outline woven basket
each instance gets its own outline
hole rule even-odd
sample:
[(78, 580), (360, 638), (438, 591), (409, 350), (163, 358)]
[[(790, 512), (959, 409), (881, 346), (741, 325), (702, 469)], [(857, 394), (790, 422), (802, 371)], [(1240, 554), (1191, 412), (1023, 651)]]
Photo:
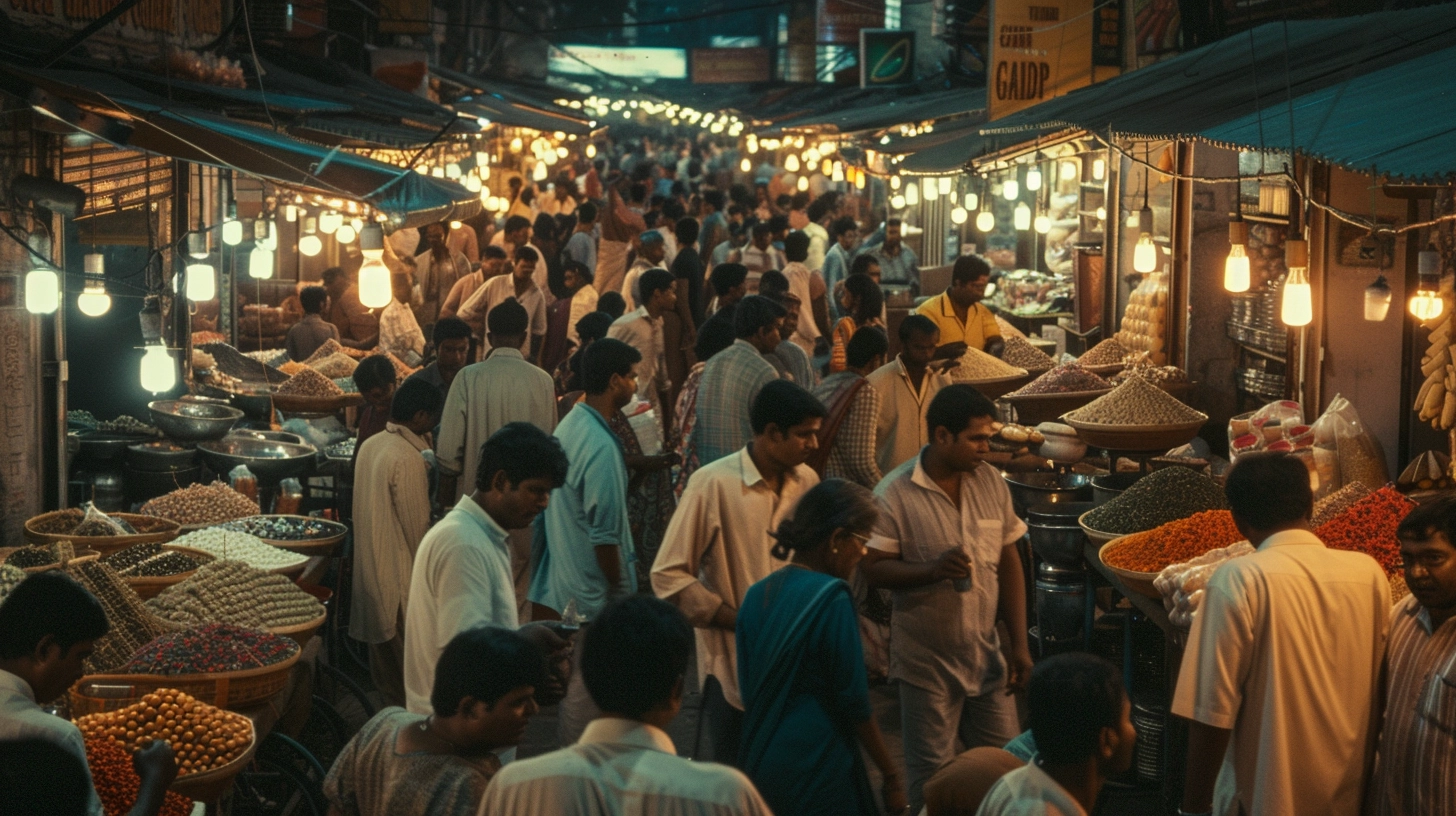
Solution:
[(1119, 578), (1129, 590), (1149, 598), (1160, 599), (1161, 595), (1153, 583), (1159, 572), (1142, 572), (1132, 571), (1116, 567), (1107, 563), (1106, 559), (1109, 554), (1115, 552), (1117, 548), (1123, 545), (1124, 536), (1113, 540), (1102, 547), (1099, 552), (1099, 559), (1105, 568)]
[(71, 715), (75, 717), (123, 708), (161, 688), (176, 689), (216, 707), (235, 710), (266, 701), (286, 688), (290, 671), (302, 654), (302, 649), (280, 663), (259, 668), (208, 674), (176, 675), (118, 674), (89, 675), (82, 678), (70, 691)]
[(1109, 392), (1111, 388), (1093, 391), (1044, 394), (1017, 396), (1003, 395), (1000, 399), (1010, 404), (1016, 409), (1017, 421), (1021, 424), (1031, 426), (1050, 421), (1058, 421), (1063, 414), (1081, 407)]
[(206, 771), (179, 776), (170, 786), (170, 790), (178, 794), (202, 803), (212, 803), (217, 801), (231, 788), (236, 777), (250, 765), (256, 751), (258, 741), (255, 729), (250, 736), (249, 745), (239, 757), (221, 767)]
[(167, 542), (179, 536), (180, 525), (170, 520), (154, 516), (120, 513), (109, 514), (114, 518), (125, 521), (137, 529), (147, 528), (147, 532), (126, 536), (74, 536), (66, 534), (41, 533), (34, 528), (66, 511), (53, 511), (33, 517), (25, 523), (23, 536), (27, 541), (34, 544), (51, 543), (69, 539), (77, 549), (91, 549), (105, 555), (139, 543)]
[[(121, 576), (126, 583), (144, 600), (153, 598), (169, 587), (186, 580), (194, 575), (196, 570), (166, 576)], [(208, 562), (215, 560), (215, 556), (204, 551), (182, 546), (164, 546), (162, 551), (173, 551), (204, 559)]]
[(282, 627), (269, 627), (267, 631), (278, 636), (289, 637), (299, 644), (300, 648), (304, 647), (327, 620), (327, 610), (326, 612), (313, 620), (305, 623)]

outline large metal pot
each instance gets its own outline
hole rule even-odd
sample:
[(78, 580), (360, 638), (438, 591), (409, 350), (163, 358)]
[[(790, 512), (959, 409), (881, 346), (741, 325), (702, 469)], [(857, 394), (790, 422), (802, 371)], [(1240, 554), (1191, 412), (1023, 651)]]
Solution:
[(1045, 503), (1090, 501), (1092, 497), (1090, 477), (1082, 474), (1064, 473), (1035, 472), (1031, 473), (1005, 474), (1005, 478), (1011, 493), (1017, 514), (1025, 518), (1027, 508)]
[(148, 408), (154, 423), (167, 437), (180, 442), (198, 442), (219, 439), (227, 434), (236, 422), (244, 416), (243, 411), (223, 404), (185, 400), (161, 400), (149, 403)]

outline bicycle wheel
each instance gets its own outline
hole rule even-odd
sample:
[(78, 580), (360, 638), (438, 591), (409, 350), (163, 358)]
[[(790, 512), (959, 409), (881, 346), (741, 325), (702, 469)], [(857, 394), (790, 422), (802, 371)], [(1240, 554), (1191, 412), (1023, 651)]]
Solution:
[(326, 816), (328, 806), (316, 785), (287, 761), (279, 761), (269, 757), (257, 757), (248, 769), (238, 776), (231, 793), (229, 806), (226, 811), (233, 816)]

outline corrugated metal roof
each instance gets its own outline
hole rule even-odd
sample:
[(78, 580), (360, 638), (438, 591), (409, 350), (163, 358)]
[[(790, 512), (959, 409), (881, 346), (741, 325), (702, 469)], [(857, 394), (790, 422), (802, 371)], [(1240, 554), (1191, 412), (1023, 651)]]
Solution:
[(1456, 46), (1408, 61), (1296, 98), (1292, 107), (1293, 133), (1291, 137), (1290, 105), (1267, 106), (1261, 115), (1249, 115), (1203, 130), (1200, 136), (1214, 142), (1251, 148), (1297, 144), (1301, 152), (1355, 170), (1372, 170), (1413, 180), (1429, 180), (1456, 172), (1456, 76)]
[(1447, 47), (1456, 35), (1456, 4), (1333, 19), (1267, 24), (1139, 70), (1077, 90), (988, 124), (982, 134), (1005, 136), (1048, 127), (1077, 127), (1098, 133), (1159, 138), (1191, 137), (1234, 119), (1255, 114), (1260, 109), (1285, 108), (1288, 101)]

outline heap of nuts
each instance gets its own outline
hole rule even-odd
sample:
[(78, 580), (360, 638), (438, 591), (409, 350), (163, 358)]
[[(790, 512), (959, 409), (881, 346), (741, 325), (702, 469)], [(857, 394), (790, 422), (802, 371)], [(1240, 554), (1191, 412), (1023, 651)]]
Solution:
[(259, 505), (220, 481), (214, 481), (211, 485), (193, 484), (149, 501), (140, 508), (143, 514), (159, 516), (184, 524), (212, 524), (258, 514), (260, 510)]
[(162, 634), (177, 629), (177, 625), (166, 622), (148, 610), (138, 595), (113, 568), (98, 561), (71, 564), (66, 570), (95, 596), (101, 604), (110, 627), (107, 633), (96, 641), (92, 655), (87, 659), (85, 667), (87, 673), (106, 673), (125, 665), (136, 651)]
[(48, 544), (24, 546), (18, 548), (9, 553), (5, 559), (5, 564), (23, 569), (34, 568), (59, 564), (74, 558), (74, 549), (70, 541), (61, 541)]
[(1029, 371), (1044, 371), (1054, 367), (1055, 361), (1048, 355), (1019, 335), (1004, 336), (1005, 348), (1001, 358), (1009, 364), (1023, 368)]
[(1108, 338), (1099, 343), (1080, 357), (1077, 362), (1084, 366), (1100, 366), (1121, 364), (1130, 351), (1114, 338)]
[(324, 607), (314, 596), (299, 588), (284, 576), (255, 569), (239, 561), (218, 561), (199, 568), (193, 576), (163, 591), (147, 602), (147, 607), (160, 617), (178, 624), (195, 625), (212, 622), (221, 622), (263, 628), (280, 628), (316, 621), (326, 613)]
[(1106, 425), (1141, 426), (1174, 425), (1208, 420), (1206, 415), (1186, 405), (1160, 388), (1139, 377), (1131, 377), (1109, 393), (1066, 415), (1067, 419), (1079, 422)]
[(947, 374), (956, 382), (975, 382), (1004, 379), (1026, 375), (1027, 371), (978, 349), (968, 347), (955, 366), (947, 370)]
[(1085, 369), (1077, 363), (1068, 363), (1053, 367), (1026, 385), (1006, 396), (1013, 397), (1111, 390), (1112, 385), (1100, 376)]
[(249, 748), (254, 738), (251, 721), (241, 715), (216, 708), (174, 689), (160, 689), (131, 705), (115, 711), (86, 715), (75, 721), (86, 739), (107, 739), (127, 751), (139, 750), (156, 739), (170, 744), (176, 756), (180, 777), (217, 769), (241, 757)]
[(351, 377), (359, 363), (351, 356), (341, 353), (336, 353), (309, 365), (317, 372), (331, 379), (337, 379), (345, 377)]
[(100, 560), (116, 569), (120, 575), (131, 577), (159, 577), (175, 575), (195, 570), (201, 565), (214, 560), (211, 556), (199, 554), (189, 554), (165, 548), (160, 543), (145, 543), (133, 546), (104, 557)]
[[(131, 753), (118, 742), (103, 734), (98, 733), (94, 732), (84, 736), (86, 759), (93, 784), (106, 816), (122, 816), (130, 812), (140, 793), (140, 779), (133, 765)], [(158, 812), (159, 816), (189, 816), (193, 801), (169, 790), (164, 796), (162, 808)]]
[(280, 663), (296, 655), (301, 647), (293, 640), (256, 629), (216, 623), (161, 636), (141, 648), (123, 670), (131, 674), (170, 675), (188, 675), (232, 672), (264, 667)]
[(174, 540), (173, 545), (197, 549), (212, 554), (217, 558), (241, 561), (257, 569), (266, 570), (283, 569), (296, 566), (307, 560), (307, 556), (291, 552), (266, 543), (254, 535), (218, 527), (211, 527), (198, 530)]
[(57, 535), (65, 535), (73, 533), (76, 527), (84, 519), (84, 512), (78, 508), (69, 508), (48, 515), (43, 521), (39, 521), (29, 525), (34, 532), (42, 534)]
[(328, 397), (342, 395), (342, 390), (331, 379), (309, 367), (298, 372), (277, 388), (276, 393), (280, 395), (285, 395), (307, 397)]

